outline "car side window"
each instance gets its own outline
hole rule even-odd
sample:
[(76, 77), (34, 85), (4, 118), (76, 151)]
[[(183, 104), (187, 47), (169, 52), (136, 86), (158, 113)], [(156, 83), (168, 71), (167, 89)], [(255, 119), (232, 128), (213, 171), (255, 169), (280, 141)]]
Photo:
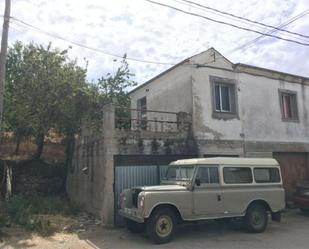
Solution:
[(280, 182), (280, 177), (279, 170), (276, 168), (254, 168), (254, 176), (256, 183), (276, 183)]
[(219, 180), (218, 167), (199, 167), (198, 169), (197, 176), (196, 176), (200, 181), (201, 184), (214, 184), (219, 183)]
[(252, 183), (253, 181), (252, 173), (251, 168), (241, 167), (224, 167), (223, 171), (224, 181), (225, 183), (230, 184), (237, 184)]

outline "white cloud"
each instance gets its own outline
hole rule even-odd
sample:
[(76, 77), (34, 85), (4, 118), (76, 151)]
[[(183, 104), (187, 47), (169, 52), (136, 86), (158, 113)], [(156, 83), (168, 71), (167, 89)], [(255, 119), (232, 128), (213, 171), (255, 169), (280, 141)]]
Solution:
[[(229, 53), (233, 49), (259, 36), (258, 34), (243, 31), (187, 15), (140, 0), (129, 1), (123, 0), (90, 0), (86, 1), (78, 0), (73, 1), (69, 0), (14, 0), (12, 4), (12, 15), (24, 21), (51, 33), (54, 33), (71, 40), (115, 54), (122, 55), (126, 52), (129, 57), (145, 60), (176, 63), (194, 54), (207, 49), (212, 46), (233, 62), (241, 62), (302, 75), (309, 76), (308, 69), (309, 47), (302, 46), (269, 38), (264, 38), (250, 48)], [(221, 1), (213, 0), (207, 1), (193, 0), (203, 4), (255, 20), (276, 26), (309, 8), (309, 2), (305, 0), (294, 1), (290, 0), (242, 0), (238, 1), (230, 0)], [(115, 70), (119, 62), (112, 57), (91, 51), (74, 45), (70, 53), (73, 58), (78, 57), (80, 63), (84, 64), (83, 57), (89, 61), (88, 79), (95, 79), (108, 72)], [(70, 44), (34, 31), (14, 22), (10, 31), (10, 44), (17, 40), (47, 44), (51, 40), (56, 47), (67, 48)], [(167, 66), (147, 64), (130, 61), (129, 63), (132, 70), (136, 75), (136, 80), (141, 83), (169, 67)], [(181, 4), (179, 0), (167, 0), (163, 3), (178, 7), (217, 19), (232, 23), (232, 20), (207, 11)], [(308, 28), (309, 14), (286, 28), (293, 31), (308, 34)], [(233, 21), (236, 24), (264, 31), (266, 29)], [(0, 2), (0, 10), (3, 14), (4, 1)]]

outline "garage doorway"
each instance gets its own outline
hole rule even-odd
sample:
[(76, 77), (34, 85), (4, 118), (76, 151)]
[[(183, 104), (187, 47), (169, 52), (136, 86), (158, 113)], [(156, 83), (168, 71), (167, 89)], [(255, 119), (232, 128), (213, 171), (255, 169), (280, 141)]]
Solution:
[(124, 222), (122, 217), (118, 215), (118, 211), (120, 207), (120, 193), (125, 189), (130, 188), (136, 186), (147, 186), (156, 185), (160, 184), (160, 180), (164, 177), (169, 163), (176, 160), (180, 159), (184, 159), (193, 158), (197, 155), (118, 155), (114, 157), (114, 213), (114, 220), (116, 226), (123, 226)]
[(295, 189), (296, 184), (304, 180), (308, 179), (308, 172), (309, 166), (308, 153), (300, 153), (280, 152), (274, 152), (273, 157), (279, 162), (281, 169), (283, 183), (286, 193), (286, 199), (287, 203), (292, 201), (293, 193)]

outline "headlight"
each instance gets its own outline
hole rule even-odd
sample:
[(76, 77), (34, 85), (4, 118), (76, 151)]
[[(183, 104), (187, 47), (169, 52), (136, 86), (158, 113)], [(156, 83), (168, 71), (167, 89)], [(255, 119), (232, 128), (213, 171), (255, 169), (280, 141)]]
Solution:
[(143, 207), (144, 209), (145, 196), (140, 196), (138, 200), (138, 208), (142, 209)]

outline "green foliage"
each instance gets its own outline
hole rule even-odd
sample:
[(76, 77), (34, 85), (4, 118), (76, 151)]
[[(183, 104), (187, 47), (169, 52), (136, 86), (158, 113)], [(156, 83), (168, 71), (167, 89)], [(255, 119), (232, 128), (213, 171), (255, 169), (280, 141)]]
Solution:
[[(93, 126), (98, 127), (102, 122), (102, 106), (108, 103), (112, 103), (116, 105), (125, 108), (118, 108), (116, 111), (116, 116), (123, 117), (129, 117), (130, 113), (126, 108), (130, 107), (130, 99), (127, 93), (127, 90), (137, 85), (137, 83), (131, 79), (134, 75), (130, 71), (129, 66), (126, 60), (126, 54), (125, 54), (115, 74), (108, 73), (104, 76), (98, 79), (97, 83), (90, 85), (89, 92), (92, 92), (92, 98), (95, 101), (90, 104), (93, 111), (89, 112), (89, 119), (93, 121)], [(98, 94), (93, 94), (94, 92)]]
[[(81, 107), (84, 95), (83, 92), (86, 87), (86, 69), (77, 66), (77, 62), (69, 59), (67, 50), (52, 49), (51, 44), (45, 48), (39, 45), (35, 45), (31, 43), (27, 45), (17, 42), (8, 50), (5, 97), (5, 109), (4, 118), (7, 130), (13, 131), (17, 138), (33, 135), (37, 137), (38, 146), (42, 146), (44, 139), (44, 135), (52, 128), (59, 128), (64, 134), (77, 132), (80, 126), (80, 121), (84, 111)], [(39, 156), (42, 151), (40, 147)]]
[(137, 83), (130, 78), (135, 75), (130, 72), (128, 64), (126, 60), (126, 54), (125, 54), (121, 62), (121, 64), (114, 75), (113, 75), (109, 73), (105, 76), (101, 77), (98, 81), (99, 90), (100, 90), (106, 102), (113, 103), (120, 105), (128, 99), (128, 97), (126, 93), (126, 90), (130, 87), (136, 86)]
[(33, 129), (31, 119), (29, 118), (31, 114), (30, 101), (29, 97), (25, 91), (23, 85), (26, 83), (23, 78), (25, 69), (23, 64), (23, 45), (18, 41), (13, 48), (9, 49), (7, 60), (6, 82), (5, 87), (5, 110), (4, 108), (5, 126), (6, 130), (14, 132), (16, 138), (25, 137), (34, 133)]
[(44, 219), (42, 215), (59, 214), (68, 216), (72, 216), (76, 215), (80, 212), (80, 208), (78, 206), (71, 203), (66, 199), (62, 197), (41, 197), (35, 196), (31, 197), (27, 196), (27, 197), (20, 195), (13, 195), (8, 202), (7, 207), (8, 214), (9, 214), (13, 221), (27, 229), (38, 232), (42, 234), (48, 234), (52, 231), (48, 220)]
[[(86, 81), (87, 66), (87, 62), (84, 68), (78, 66), (76, 60), (71, 60), (68, 55), (68, 50), (61, 50), (53, 48), (50, 43), (46, 48), (41, 45), (37, 45), (32, 43), (25, 45), (20, 42), (16, 42), (8, 51), (6, 80), (5, 89), (4, 118), (6, 130), (14, 133), (17, 142), (16, 153), (18, 152), (18, 145), (21, 139), (30, 136), (35, 136), (38, 147), (36, 157), (40, 157), (43, 149), (44, 137), (52, 128), (66, 136), (67, 155), (72, 154), (72, 148), (74, 144), (74, 136), (80, 132), (82, 120), (89, 120), (93, 128), (99, 131), (102, 124), (102, 108), (104, 104), (111, 103), (122, 106), (129, 106), (130, 101), (127, 92), (128, 88), (134, 87), (137, 83), (131, 79), (133, 75), (130, 71), (125, 54), (120, 65), (115, 74), (107, 74), (99, 79), (95, 82), (90, 83)], [(121, 115), (129, 115), (129, 111), (122, 111)]]

